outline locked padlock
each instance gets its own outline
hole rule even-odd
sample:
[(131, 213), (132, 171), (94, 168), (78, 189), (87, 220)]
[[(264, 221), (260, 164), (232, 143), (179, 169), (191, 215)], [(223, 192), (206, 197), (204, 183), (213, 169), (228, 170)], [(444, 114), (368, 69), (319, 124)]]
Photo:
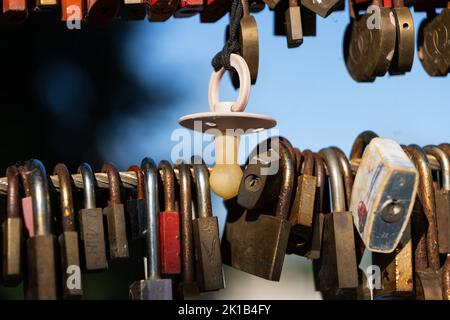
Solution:
[(112, 259), (119, 258), (128, 258), (129, 254), (124, 210), (124, 206), (121, 202), (120, 197), (120, 180), (119, 175), (115, 167), (111, 164), (104, 164), (102, 168), (102, 172), (106, 172), (108, 177), (109, 185), (110, 197), (108, 202), (108, 206), (103, 209), (103, 214), (107, 217), (110, 258)]
[(159, 164), (158, 168), (160, 173), (160, 177), (162, 182), (164, 203), (164, 211), (160, 211), (159, 218), (160, 251), (161, 265), (161, 274), (178, 274), (181, 272), (180, 237), (180, 217), (176, 207), (175, 190), (175, 182), (174, 173), (171, 164), (167, 161), (163, 160)]
[(85, 267), (87, 271), (104, 270), (108, 268), (108, 263), (107, 261), (102, 209), (96, 207), (95, 188), (94, 175), (89, 164), (84, 163), (79, 166), (78, 171), (82, 178), (83, 184), (83, 208), (79, 210), (80, 238), (82, 242), (84, 250)]
[(127, 171), (131, 171), (135, 173), (137, 178), (136, 195), (136, 199), (131, 198), (126, 201), (125, 208), (127, 213), (129, 224), (129, 234), (132, 240), (143, 239), (147, 224), (146, 219), (145, 204), (144, 195), (145, 191), (144, 184), (144, 179), (143, 174), (139, 166), (135, 165), (131, 165)]
[(358, 287), (358, 278), (356, 252), (352, 213), (346, 210), (346, 199), (342, 173), (337, 155), (333, 148), (324, 148), (319, 153), (325, 163), (329, 176), (332, 201), (332, 208), (333, 212), (324, 216), (322, 247), (319, 275), (320, 289), (325, 297), (348, 297), (347, 294), (351, 296), (355, 293), (353, 289)]
[(76, 229), (72, 196), (71, 179), (67, 168), (64, 164), (60, 163), (54, 167), (54, 175), (57, 175), (60, 189), (60, 200), (61, 216), (62, 232), (58, 238), (60, 250), (63, 299), (77, 299), (81, 298), (83, 293), (82, 288), (80, 262), (78, 240), (78, 233)]
[(33, 234), (27, 241), (27, 257), (28, 275), (25, 286), (25, 295), (26, 299), (37, 300), (52, 300), (57, 299), (56, 270), (55, 259), (55, 238), (52, 232), (51, 220), (52, 220), (46, 172), (44, 167), (40, 161), (34, 159), (26, 162), (25, 167), (29, 176), (30, 189), (32, 200), (33, 219), (34, 221), (33, 225), (34, 229)]
[(22, 280), (22, 258), (23, 234), (22, 211), (19, 187), (19, 174), (16, 166), (11, 166), (6, 169), (6, 174), (8, 186), (7, 197), (6, 220), (3, 222), (2, 229), (3, 240), (2, 283), (8, 286), (17, 286)]
[(156, 166), (153, 160), (149, 158), (144, 158), (141, 163), (141, 169), (144, 175), (145, 191), (145, 207), (147, 215), (146, 250), (146, 258), (146, 279), (134, 282), (130, 287), (129, 291), (130, 299), (137, 300), (172, 300), (172, 279), (162, 279), (160, 270), (159, 243), (159, 222), (158, 183), (158, 174)]
[(182, 267), (182, 280), (180, 283), (179, 288), (180, 295), (183, 300), (195, 300), (199, 298), (200, 292), (198, 285), (195, 281), (194, 270), (194, 255), (192, 209), (191, 177), (189, 165), (182, 163), (180, 163), (175, 166), (178, 170), (179, 191), (180, 197), (181, 231)]
[(288, 48), (299, 47), (303, 42), (303, 31), (301, 15), (301, 9), (298, 3), (298, 0), (289, 0), (289, 6), (285, 12), (285, 23), (287, 44)]
[(290, 226), (288, 219), (289, 208), (292, 195), (295, 173), (295, 164), (293, 155), (284, 144), (274, 137), (265, 142), (279, 161), (273, 160), (278, 165), (277, 170), (281, 171), (282, 182), (279, 191), (278, 201), (276, 205), (275, 214), (271, 215), (260, 212), (256, 219), (248, 220), (251, 215), (248, 210), (235, 221), (227, 221), (226, 230), (226, 239), (229, 243), (231, 256), (231, 263), (232, 267), (268, 280), (279, 281), (283, 264), (289, 236)]
[(195, 210), (196, 216), (193, 221), (193, 231), (196, 261), (197, 281), (199, 287), (201, 291), (209, 291), (223, 289), (224, 285), (220, 244), (218, 220), (216, 216), (213, 216), (211, 205), (208, 170), (205, 164), (196, 164), (195, 158), (192, 165), (193, 171), (193, 178), (195, 186)]
[(367, 249), (376, 252), (389, 253), (395, 249), (407, 225), (411, 214), (418, 185), (418, 174), (414, 165), (396, 142), (390, 139), (374, 138), (368, 146), (361, 160), (355, 179), (350, 207), (356, 227)]

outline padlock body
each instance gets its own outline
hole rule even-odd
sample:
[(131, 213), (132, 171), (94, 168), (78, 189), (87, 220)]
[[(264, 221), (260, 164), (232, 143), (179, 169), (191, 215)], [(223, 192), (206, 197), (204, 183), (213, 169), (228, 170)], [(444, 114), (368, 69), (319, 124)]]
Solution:
[(126, 211), (128, 219), (129, 230), (129, 234), (132, 240), (142, 239), (144, 235), (144, 231), (146, 230), (146, 223), (145, 204), (144, 200), (140, 199), (134, 199), (126, 201)]
[(34, 223), (33, 216), (32, 201), (32, 197), (30, 196), (22, 199), (22, 206), (23, 216), (25, 227), (28, 237), (33, 237), (34, 235)]
[[(58, 238), (60, 250), (62, 281), (63, 295), (64, 299), (80, 299), (82, 295), (81, 279), (80, 281), (72, 279), (75, 271), (81, 277), (80, 266), (80, 262), (78, 240), (78, 232), (74, 231), (64, 231)], [(74, 286), (74, 282), (76, 285)]]
[(193, 219), (193, 237), (194, 239), (197, 281), (199, 287), (201, 291), (209, 291), (223, 289), (224, 285), (222, 266), (218, 222), (217, 217), (212, 216), (212, 217)]
[(352, 214), (349, 212), (336, 212), (324, 216), (324, 220), (321, 259), (321, 268), (319, 272), (320, 287), (322, 291), (332, 291), (337, 289), (358, 288), (358, 280), (355, 243)]
[(450, 253), (450, 191), (440, 189), (435, 191), (436, 215), (436, 222), (438, 230), (438, 236), (439, 252), (443, 254)]
[(320, 1), (314, 0), (301, 0), (301, 4), (310, 10), (321, 16), (323, 18), (325, 18), (335, 10), (338, 6), (340, 2), (340, 0), (324, 0)]
[(301, 45), (303, 41), (303, 34), (301, 17), (300, 6), (290, 7), (285, 11), (285, 21), (287, 40), (288, 48), (292, 48), (297, 47)]
[(126, 229), (125, 215), (124, 212), (124, 205), (120, 204), (110, 203), (107, 207), (103, 209), (103, 213), (107, 219), (108, 232), (109, 246), (110, 255), (111, 259), (120, 258), (128, 258), (129, 255), (128, 244)]
[(160, 260), (161, 272), (164, 274), (181, 274), (181, 256), (180, 233), (180, 217), (178, 212), (173, 212), (165, 211), (160, 213), (159, 217), (160, 251)]
[(27, 240), (27, 254), (28, 258), (27, 262), (28, 268), (28, 275), (26, 287), (26, 298), (30, 300), (53, 300), (57, 299), (56, 273), (55, 258), (55, 239), (53, 235), (37, 235)]
[(130, 287), (130, 299), (135, 300), (172, 300), (172, 279), (150, 279), (148, 280), (142, 280), (134, 282)]
[(295, 234), (308, 240), (312, 230), (315, 199), (317, 179), (315, 176), (309, 175), (300, 175), (298, 178), (296, 193), (289, 217), (289, 221), (291, 225), (291, 233)]
[(85, 260), (85, 269), (91, 271), (107, 269), (108, 265), (107, 261), (105, 240), (103, 224), (103, 214), (101, 208), (95, 208), (93, 209), (81, 209), (79, 214), (80, 224), (80, 237), (83, 243)]
[(200, 20), (203, 23), (212, 23), (217, 21), (221, 19), (230, 9), (231, 5), (231, 1), (229, 0), (206, 0), (206, 4), (203, 9), (201, 13)]
[(197, 284), (193, 282), (191, 283), (185, 283), (181, 282), (179, 285), (179, 290), (181, 297), (181, 299), (186, 300), (198, 300), (200, 297), (200, 291)]
[(284, 260), (289, 235), (290, 225), (288, 221), (273, 216), (265, 215), (259, 215), (256, 221), (246, 221), (247, 213), (240, 217), (237, 221), (231, 223), (227, 222), (227, 239), (230, 245), (232, 267), (268, 280), (279, 281)]
[(21, 218), (7, 218), (2, 226), (3, 244), (3, 258), (2, 281), (4, 285), (14, 286), (19, 284), (22, 279), (22, 229), (23, 227)]

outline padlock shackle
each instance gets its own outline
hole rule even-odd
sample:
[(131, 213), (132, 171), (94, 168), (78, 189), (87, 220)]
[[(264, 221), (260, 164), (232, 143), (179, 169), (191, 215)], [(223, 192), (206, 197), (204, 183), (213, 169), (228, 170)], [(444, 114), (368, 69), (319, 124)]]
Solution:
[(335, 152), (332, 148), (324, 148), (319, 151), (319, 154), (322, 158), (327, 168), (328, 173), (331, 184), (331, 193), (333, 212), (346, 212), (345, 199), (345, 193), (342, 175), (338, 158)]
[(19, 175), (18, 170), (16, 166), (11, 166), (6, 169), (6, 174), (8, 186), (7, 197), (7, 218), (20, 218), (21, 207), (21, 203), (19, 189)]
[(136, 198), (137, 196), (137, 200), (143, 200), (145, 191), (144, 190), (144, 177), (142, 171), (139, 166), (135, 165), (131, 165), (126, 171), (133, 172), (136, 174), (137, 185), (136, 187), (137, 193)]
[(197, 164), (193, 161), (194, 164), (192, 164), (194, 181), (196, 186), (197, 208), (196, 213), (199, 218), (207, 218), (212, 216), (211, 199), (210, 194), (209, 177), (209, 173), (207, 168), (205, 164)]
[(101, 171), (107, 174), (109, 183), (110, 198), (109, 201), (112, 204), (119, 204), (121, 203), (120, 196), (120, 178), (117, 170), (113, 164), (109, 163), (105, 163), (102, 167)]
[[(312, 176), (314, 171), (314, 155), (312, 151), (307, 149), (303, 151), (303, 168), (301, 173), (305, 175), (309, 175)], [(294, 148), (294, 152), (295, 154), (295, 150)]]
[(17, 167), (20, 175), (23, 188), (24, 189), (25, 197), (30, 197), (31, 195), (31, 194), (28, 171), (24, 165), (21, 165)]
[(378, 137), (378, 136), (375, 132), (368, 130), (361, 133), (356, 137), (352, 146), (349, 159), (351, 160), (358, 159), (362, 158), (363, 153), (366, 147), (371, 141), (373, 139)]
[(450, 189), (450, 159), (448, 154), (441, 148), (437, 146), (433, 145), (428, 145), (423, 148), (426, 153), (429, 154), (433, 155), (439, 162), (441, 168), (440, 172), (441, 172), (440, 178), (441, 176), (441, 181), (442, 189), (445, 190), (449, 191)]
[(163, 185), (164, 197), (164, 211), (168, 212), (172, 212), (176, 211), (175, 198), (175, 180), (173, 168), (169, 162), (165, 160), (159, 162), (158, 168)]
[(299, 148), (294, 148), (294, 152), (295, 166), (296, 173), (299, 175), (301, 172), (303, 157), (302, 153)]
[(83, 193), (84, 209), (92, 209), (96, 208), (95, 185), (95, 179), (94, 174), (91, 167), (88, 163), (82, 163), (78, 168), (78, 173), (81, 174), (83, 186)]
[(33, 216), (34, 236), (47, 235), (51, 235), (51, 218), (50, 199), (48, 189), (48, 183), (45, 168), (42, 163), (42, 162), (36, 159), (28, 160), (25, 165), (29, 176), (30, 188), (32, 199)]
[(55, 175), (57, 175), (60, 187), (60, 204), (62, 216), (62, 227), (64, 232), (69, 231), (76, 231), (72, 194), (71, 177), (67, 168), (65, 164), (60, 163), (55, 166), (53, 173)]
[(160, 279), (161, 275), (160, 268), (159, 226), (159, 214), (158, 191), (158, 176), (156, 164), (151, 158), (147, 157), (141, 161), (141, 169), (144, 175), (145, 197), (144, 196), (147, 221), (146, 235), (147, 255), (147, 273), (148, 279)]
[(314, 163), (315, 167), (314, 170), (314, 174), (317, 179), (317, 188), (319, 188), (319, 201), (318, 199), (319, 208), (317, 208), (317, 212), (321, 213), (323, 210), (323, 199), (325, 183), (326, 176), (324, 164), (322, 159), (319, 154), (315, 153), (314, 154)]
[(348, 209), (350, 205), (351, 196), (353, 187), (354, 179), (353, 171), (352, 171), (350, 163), (344, 152), (339, 148), (335, 146), (331, 147), (335, 152), (339, 162), (341, 171), (343, 175), (345, 192), (347, 205)]
[(183, 283), (194, 283), (194, 253), (193, 236), (192, 213), (191, 179), (189, 165), (188, 165), (181, 162), (175, 166), (178, 169), (180, 194), (180, 203), (181, 225), (181, 231), (182, 267)]
[(436, 226), (436, 217), (435, 198), (432, 173), (425, 152), (418, 145), (409, 145), (407, 148), (410, 157), (417, 169), (419, 174), (419, 184), (418, 195), (426, 218), (428, 222), (428, 228), (426, 236), (428, 267), (435, 271), (439, 270), (440, 266), (439, 250)]

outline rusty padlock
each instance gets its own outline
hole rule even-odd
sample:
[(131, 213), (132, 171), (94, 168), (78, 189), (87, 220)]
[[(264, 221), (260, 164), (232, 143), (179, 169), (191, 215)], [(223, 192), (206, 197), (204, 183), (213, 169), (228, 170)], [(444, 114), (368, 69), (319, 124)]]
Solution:
[(197, 272), (197, 282), (201, 291), (207, 291), (223, 289), (224, 284), (220, 246), (219, 229), (217, 217), (212, 214), (209, 181), (209, 176), (207, 167), (203, 164), (194, 164), (197, 162), (193, 160), (193, 177), (196, 193), (195, 210), (196, 216), (193, 222), (193, 231)]
[(145, 204), (144, 195), (145, 191), (144, 184), (144, 179), (143, 174), (139, 166), (135, 165), (131, 165), (127, 171), (135, 172), (137, 181), (136, 192), (136, 199), (131, 198), (126, 201), (125, 208), (127, 213), (129, 224), (129, 234), (132, 240), (137, 240), (143, 238), (146, 227), (146, 219)]
[(83, 196), (84, 206), (79, 212), (79, 216), (80, 236), (84, 250), (85, 267), (87, 271), (104, 270), (108, 268), (108, 264), (106, 254), (106, 249), (103, 222), (103, 216), (102, 209), (96, 206), (94, 175), (89, 164), (84, 163), (79, 166), (78, 171), (81, 175), (83, 183)]
[(124, 210), (124, 206), (121, 202), (120, 197), (120, 177), (115, 167), (111, 164), (104, 164), (102, 168), (102, 172), (106, 172), (108, 177), (109, 184), (110, 196), (108, 203), (108, 206), (103, 209), (103, 214), (106, 216), (108, 225), (108, 233), (110, 256), (111, 259), (120, 258), (128, 258), (129, 254)]
[(279, 281), (283, 264), (289, 236), (290, 226), (288, 219), (289, 208), (291, 200), (295, 175), (295, 163), (293, 154), (289, 150), (278, 138), (272, 138), (262, 143), (267, 144), (272, 153), (274, 158), (272, 166), (278, 164), (271, 169), (281, 172), (282, 183), (279, 192), (279, 196), (276, 205), (275, 214), (265, 214), (259, 210), (255, 220), (253, 212), (246, 211), (237, 220), (233, 221), (228, 220), (226, 227), (226, 240), (230, 244), (231, 262), (232, 267), (268, 280)]
[(129, 293), (132, 300), (172, 300), (172, 279), (162, 279), (160, 270), (159, 243), (159, 222), (158, 183), (158, 175), (156, 166), (153, 160), (149, 158), (144, 158), (141, 163), (141, 169), (144, 175), (145, 191), (145, 205), (147, 216), (146, 249), (147, 253), (146, 268), (146, 279), (134, 282), (130, 287)]
[(60, 250), (63, 299), (80, 299), (83, 293), (82, 288), (78, 238), (78, 233), (76, 229), (72, 195), (71, 178), (67, 168), (64, 164), (60, 163), (54, 167), (54, 174), (58, 177), (60, 192), (60, 200), (61, 216), (62, 232), (58, 238)]
[(192, 205), (191, 182), (191, 178), (189, 166), (183, 163), (180, 163), (175, 166), (178, 170), (178, 175), (180, 199), (181, 227), (181, 238), (182, 260), (182, 281), (179, 286), (180, 297), (184, 300), (194, 300), (198, 299), (200, 295), (200, 291), (194, 276), (194, 249), (193, 240)]
[(3, 240), (2, 283), (8, 286), (17, 286), (22, 280), (22, 257), (23, 235), (22, 210), (19, 189), (19, 174), (16, 166), (11, 166), (6, 169), (6, 174), (8, 186), (7, 197), (7, 216), (5, 221), (3, 222), (2, 229)]
[(56, 270), (55, 259), (55, 238), (52, 232), (51, 220), (52, 220), (46, 172), (44, 167), (40, 161), (34, 159), (26, 162), (25, 167), (29, 176), (30, 188), (32, 198), (33, 220), (33, 225), (34, 229), (33, 234), (27, 241), (27, 255), (28, 275), (25, 286), (25, 295), (26, 299), (37, 300), (52, 300), (57, 299)]
[(159, 163), (158, 170), (159, 170), (163, 188), (164, 204), (164, 211), (160, 211), (159, 218), (160, 251), (161, 265), (161, 274), (178, 274), (181, 272), (180, 237), (180, 216), (176, 208), (175, 189), (175, 182), (174, 173), (171, 164), (167, 161), (164, 160)]

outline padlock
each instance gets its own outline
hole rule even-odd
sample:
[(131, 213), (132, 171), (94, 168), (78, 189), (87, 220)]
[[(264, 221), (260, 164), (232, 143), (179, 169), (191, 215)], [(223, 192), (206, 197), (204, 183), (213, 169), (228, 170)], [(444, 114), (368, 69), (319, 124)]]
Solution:
[[(378, 76), (384, 76), (388, 69), (392, 60), (395, 51), (396, 33), (396, 28), (391, 19), (392, 13), (390, 9), (384, 7), (381, 0), (373, 0), (367, 11), (363, 16), (359, 16), (353, 5), (353, 1), (349, 2), (350, 15), (351, 19), (350, 28), (344, 42), (344, 49), (345, 59), (348, 71), (354, 80), (360, 82), (372, 82)], [(377, 15), (378, 19), (373, 18), (374, 13)]]
[(159, 226), (160, 244), (161, 274), (178, 274), (181, 272), (180, 237), (180, 216), (176, 208), (175, 187), (175, 182), (174, 173), (171, 164), (167, 161), (164, 160), (160, 162), (158, 167), (162, 183), (164, 199), (164, 211), (161, 211), (159, 215)]
[(4, 20), (6, 24), (19, 24), (23, 22), (27, 19), (28, 15), (28, 2), (25, 0), (2, 0), (2, 14), (3, 12), (2, 20)]
[(192, 214), (192, 204), (191, 183), (191, 179), (189, 166), (183, 163), (176, 164), (178, 171), (179, 190), (180, 198), (181, 228), (182, 273), (182, 281), (179, 286), (180, 297), (184, 300), (197, 300), (200, 295), (200, 291), (194, 276), (194, 250), (193, 237)]
[(125, 208), (127, 213), (129, 224), (129, 234), (132, 240), (138, 240), (143, 238), (147, 223), (146, 220), (145, 204), (144, 197), (145, 190), (144, 189), (144, 179), (143, 174), (139, 166), (135, 165), (131, 165), (127, 171), (131, 171), (135, 173), (137, 180), (136, 195), (136, 199), (129, 198), (126, 202)]
[(394, 15), (396, 24), (396, 42), (394, 56), (389, 69), (389, 75), (399, 75), (407, 73), (405, 72), (410, 72), (413, 64), (415, 49), (415, 34), (413, 17), (409, 8), (405, 6), (404, 0), (393, 0), (393, 7), (392, 11)]
[[(417, 199), (420, 201), (418, 211), (414, 213), (416, 217), (413, 216), (413, 232), (418, 230), (417, 225), (422, 224), (425, 231), (425, 241), (418, 242), (415, 254), (415, 271), (416, 279), (415, 283), (416, 293), (416, 298), (429, 300), (442, 299), (442, 287), (440, 273), (440, 264), (436, 225), (435, 214), (434, 188), (431, 170), (425, 153), (421, 148), (416, 145), (411, 145), (407, 147), (407, 153), (416, 166), (419, 173), (419, 186)], [(426, 222), (418, 215), (423, 210)]]
[(180, 0), (177, 8), (174, 14), (174, 17), (179, 18), (184, 18), (193, 16), (199, 13), (203, 10), (204, 5), (203, 0)]
[(108, 206), (103, 209), (103, 213), (107, 219), (110, 259), (121, 258), (128, 258), (129, 254), (126, 229), (124, 206), (121, 202), (120, 197), (120, 180), (119, 175), (115, 167), (111, 164), (104, 164), (101, 171), (107, 173), (109, 183), (110, 197), (108, 202)]
[(200, 15), (200, 21), (203, 23), (212, 23), (218, 21), (230, 11), (232, 0), (205, 0), (205, 5)]
[(358, 287), (358, 278), (355, 242), (352, 213), (346, 210), (346, 200), (343, 179), (338, 158), (333, 148), (324, 148), (319, 153), (325, 163), (328, 173), (330, 181), (332, 200), (332, 206), (333, 212), (324, 216), (323, 227), (323, 233), (321, 259), (321, 267), (319, 273), (320, 288), (324, 297), (339, 297), (343, 298), (356, 293), (353, 289)]
[(144, 158), (141, 163), (141, 169), (144, 175), (145, 191), (145, 207), (147, 215), (146, 249), (147, 253), (146, 268), (146, 279), (134, 282), (130, 287), (129, 293), (132, 300), (172, 300), (172, 279), (162, 279), (160, 270), (159, 243), (159, 226), (158, 181), (158, 175), (156, 166), (153, 160), (149, 158)]
[(34, 226), (33, 235), (27, 241), (27, 259), (28, 275), (25, 286), (25, 298), (31, 300), (52, 300), (57, 299), (56, 272), (55, 257), (55, 238), (52, 232), (50, 202), (49, 198), (47, 177), (44, 167), (40, 161), (34, 159), (26, 162), (25, 167), (29, 176), (30, 189), (32, 197), (32, 203)]
[(21, 215), (22, 210), (19, 189), (19, 174), (16, 166), (11, 166), (6, 169), (6, 174), (8, 186), (7, 197), (7, 216), (2, 225), (3, 244), (2, 279), (2, 284), (9, 286), (17, 286), (22, 280), (22, 256), (23, 234), (22, 230), (23, 226)]
[(301, 0), (301, 4), (310, 10), (321, 16), (322, 18), (326, 18), (328, 16), (341, 4), (341, 0), (323, 0), (319, 1), (315, 0)]
[(146, 9), (147, 3), (145, 0), (122, 0), (120, 1), (119, 10), (119, 15), (121, 19), (128, 20), (144, 20), (147, 15), (147, 7)]
[(450, 160), (448, 154), (442, 149), (436, 146), (430, 145), (423, 148), (427, 154), (433, 155), (439, 162), (441, 168), (439, 177), (440, 183), (435, 190), (436, 220), (438, 232), (439, 253), (446, 254), (450, 254)]
[(295, 163), (293, 154), (286, 148), (285, 144), (281, 142), (276, 137), (263, 142), (279, 160), (272, 160), (278, 165), (277, 170), (281, 172), (282, 183), (279, 189), (279, 194), (274, 215), (263, 214), (260, 210), (255, 220), (252, 212), (246, 211), (236, 221), (227, 220), (226, 229), (226, 241), (228, 241), (231, 255), (231, 263), (232, 267), (268, 280), (279, 281), (283, 264), (289, 236), (290, 226), (288, 219), (289, 208), (293, 191), (294, 180), (295, 176)]
[(84, 19), (85, 13), (85, 5), (84, 1), (80, 0), (61, 0), (61, 19), (62, 21), (71, 22), (75, 22), (82, 23), (80, 22)]
[(96, 207), (94, 175), (89, 164), (84, 163), (79, 166), (78, 171), (82, 178), (83, 184), (83, 190), (84, 204), (83, 208), (79, 210), (79, 214), (80, 238), (83, 244), (84, 252), (85, 267), (87, 271), (104, 270), (108, 268), (108, 264), (106, 254), (106, 249), (103, 222), (103, 216), (102, 209)]
[(289, 221), (291, 225), (291, 234), (290, 239), (297, 239), (296, 243), (305, 243), (309, 242), (312, 233), (315, 199), (317, 184), (317, 177), (313, 176), (314, 168), (314, 160), (315, 158), (313, 152), (309, 150), (304, 150), (302, 154), (304, 159), (303, 164), (303, 169), (301, 173), (297, 178), (297, 183), (294, 201), (289, 214)]
[(32, 198), (29, 180), (29, 173), (25, 166), (19, 166), (18, 169), (20, 175), (25, 197), (21, 200), (23, 215), (23, 222), (25, 227), (26, 235), (27, 237), (31, 237), (34, 235), (33, 216)]
[(173, 16), (178, 6), (178, 0), (150, 0), (150, 5), (148, 8), (148, 20), (154, 22), (160, 22), (168, 20), (172, 16)]
[(196, 193), (195, 210), (196, 216), (193, 222), (193, 233), (195, 250), (197, 281), (199, 287), (201, 291), (209, 291), (223, 289), (224, 284), (220, 246), (219, 229), (217, 217), (212, 215), (208, 170), (204, 164), (196, 164), (198, 161), (192, 161), (193, 177)]
[(335, 146), (331, 147), (336, 154), (340, 167), (341, 172), (342, 172), (344, 184), (345, 198), (346, 207), (349, 208), (350, 206), (350, 202), (354, 181), (354, 176), (348, 159), (343, 151), (339, 148)]
[(379, 138), (374, 138), (367, 147), (358, 169), (355, 179), (350, 207), (356, 227), (367, 249), (374, 252), (389, 253), (395, 250), (409, 221), (418, 187), (418, 173), (414, 165), (398, 144), (394, 140)]
[[(280, 1), (278, 5), (275, 6), (277, 7), (271, 8), (274, 12), (274, 35), (277, 36), (286, 36), (285, 19), (285, 13), (289, 6), (289, 5), (288, 1)], [(268, 4), (267, 1), (266, 4)]]
[(298, 4), (298, 0), (289, 0), (289, 6), (285, 12), (285, 20), (286, 34), (287, 44), (288, 48), (292, 48), (299, 47), (303, 42), (303, 33), (301, 15), (301, 10)]
[(315, 13), (307, 8), (300, 4), (301, 17), (302, 25), (303, 36), (306, 37), (315, 37), (317, 34), (317, 17)]
[(87, 13), (86, 18), (88, 25), (104, 26), (116, 17), (119, 11), (120, 4), (119, 0), (87, 0), (86, 5), (87, 9)]
[(54, 167), (54, 175), (57, 175), (59, 183), (60, 193), (61, 220), (62, 232), (58, 238), (60, 249), (62, 284), (62, 293), (64, 299), (77, 299), (81, 298), (83, 293), (82, 288), (80, 262), (78, 240), (78, 233), (76, 229), (72, 196), (71, 179), (67, 168), (64, 164), (60, 163)]

